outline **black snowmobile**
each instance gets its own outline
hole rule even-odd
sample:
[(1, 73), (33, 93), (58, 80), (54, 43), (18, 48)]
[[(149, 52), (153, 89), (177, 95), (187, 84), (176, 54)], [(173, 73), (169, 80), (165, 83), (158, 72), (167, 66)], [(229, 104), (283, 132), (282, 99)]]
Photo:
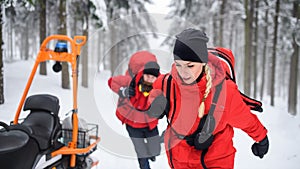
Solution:
[[(34, 66), (23, 94), (13, 121), (9, 125), (0, 121), (0, 167), (7, 169), (41, 169), (39, 168), (56, 169), (72, 168), (81, 169), (88, 169), (98, 164), (98, 160), (93, 159), (89, 156), (97, 149), (97, 143), (101, 140), (98, 136), (98, 125), (91, 124), (92, 127), (88, 127), (84, 129), (78, 127), (79, 122), (77, 104), (77, 66), (81, 48), (86, 43), (86, 36), (76, 36), (72, 39), (64, 35), (53, 35), (46, 38), (42, 44)], [(53, 67), (53, 71), (60, 71), (61, 67), (60, 62), (69, 62), (72, 67), (73, 105), (71, 120), (71, 128), (64, 128), (58, 115), (60, 107), (59, 103), (59, 99), (55, 96), (47, 94), (38, 94), (27, 97), (28, 92), (39, 64), (40, 63), (49, 60), (57, 61)], [(47, 45), (52, 40), (58, 41), (54, 50), (47, 49)], [(23, 119), (19, 118), (22, 109), (29, 114)], [(71, 47), (71, 52), (68, 52), (67, 41)]]

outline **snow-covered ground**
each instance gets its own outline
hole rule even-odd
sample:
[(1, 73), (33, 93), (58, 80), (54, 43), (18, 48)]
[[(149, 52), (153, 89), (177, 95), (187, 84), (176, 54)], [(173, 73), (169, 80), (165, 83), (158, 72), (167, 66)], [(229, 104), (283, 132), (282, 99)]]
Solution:
[[(89, 77), (91, 82), (89, 88), (83, 88), (79, 86), (78, 102), (79, 116), (89, 122), (99, 124), (99, 133), (102, 139), (98, 145), (98, 149), (94, 156), (99, 159), (98, 169), (131, 169), (138, 168), (138, 163), (136, 159), (132, 144), (123, 125), (117, 119), (115, 115), (115, 111), (117, 96), (108, 89), (107, 82), (110, 73), (103, 71), (99, 73), (91, 72)], [(253, 142), (246, 134), (239, 130), (236, 130), (234, 140), (237, 151), (236, 155), (235, 168), (240, 169), (280, 169), (284, 168), (289, 169), (300, 169), (299, 163), (300, 159), (300, 148), (299, 144), (300, 140), (300, 115), (292, 116), (287, 113), (287, 108), (286, 101), (276, 97), (276, 107), (272, 107), (268, 106), (268, 100), (264, 100), (264, 113), (258, 115), (269, 132), (270, 147), (269, 152), (263, 159), (259, 159), (252, 154), (251, 149)], [(0, 120), (9, 123), (13, 118), (34, 62), (35, 61), (17, 61), (4, 64), (5, 104), (0, 106)], [(69, 90), (64, 90), (60, 88), (61, 80), (60, 73), (55, 73), (51, 71), (52, 61), (48, 65), (48, 76), (42, 76), (37, 74), (28, 95), (39, 93), (48, 93), (56, 95), (60, 100), (61, 109), (60, 110), (60, 117), (65, 118), (67, 113), (72, 109), (72, 92)], [(156, 162), (150, 162), (152, 169), (165, 169), (169, 168), (167, 162), (166, 156), (163, 149), (161, 155), (157, 158)], [(160, 132), (167, 125), (164, 119), (159, 124)]]

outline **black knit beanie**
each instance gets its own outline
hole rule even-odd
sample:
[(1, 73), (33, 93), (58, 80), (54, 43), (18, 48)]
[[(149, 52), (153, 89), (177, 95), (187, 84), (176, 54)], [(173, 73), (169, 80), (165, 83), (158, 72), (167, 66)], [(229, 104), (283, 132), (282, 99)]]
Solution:
[(156, 77), (158, 77), (160, 72), (159, 73), (160, 69), (160, 68), (158, 64), (156, 63), (158, 62), (154, 62), (153, 61), (146, 63), (144, 67), (143, 74), (148, 74), (152, 75)]
[(188, 28), (183, 31), (177, 35), (176, 34), (176, 39), (173, 52), (174, 56), (174, 60), (179, 60), (190, 61), (194, 62), (207, 63), (208, 60), (207, 43), (209, 39), (204, 32), (192, 28)]

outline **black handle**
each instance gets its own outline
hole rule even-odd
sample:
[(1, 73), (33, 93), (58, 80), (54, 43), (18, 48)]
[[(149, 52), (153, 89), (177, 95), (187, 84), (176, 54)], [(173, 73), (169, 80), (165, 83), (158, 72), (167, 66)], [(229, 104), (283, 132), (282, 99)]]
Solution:
[(1, 126), (7, 131), (9, 131), (9, 126), (5, 123), (0, 121), (0, 126)]

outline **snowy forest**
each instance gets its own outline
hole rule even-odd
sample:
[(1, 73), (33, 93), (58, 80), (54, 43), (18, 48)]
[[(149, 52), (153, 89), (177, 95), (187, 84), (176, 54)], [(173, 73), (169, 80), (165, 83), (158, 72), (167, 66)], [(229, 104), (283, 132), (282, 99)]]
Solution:
[[(200, 0), (170, 0), (168, 14), (156, 15), (147, 9), (147, 4), (156, 4), (150, 0), (34, 0), (1, 0), (0, 23), (0, 39), (2, 46), (0, 54), (0, 104), (5, 104), (5, 77), (4, 70), (6, 64), (21, 60), (34, 59), (42, 42), (47, 36), (55, 34), (62, 34), (70, 36), (81, 35), (87, 36), (88, 41), (82, 53), (81, 62), (81, 85), (87, 88), (89, 87), (89, 73), (90, 67), (95, 67), (116, 72), (119, 63), (131, 54), (139, 50), (150, 48), (152, 38), (161, 38), (159, 28), (167, 24), (153, 18), (158, 16), (170, 22), (160, 46), (169, 48), (171, 53), (174, 35), (188, 27), (193, 27), (204, 30), (208, 36), (210, 46), (221, 46), (231, 49), (236, 57), (235, 70), (239, 87), (244, 93), (260, 100), (267, 98), (273, 107), (276, 103), (275, 97), (285, 98), (289, 114), (296, 115), (300, 93), (299, 60), (300, 32), (300, 0)], [(70, 88), (70, 72), (68, 63), (62, 63), (61, 87), (66, 89)], [(47, 76), (47, 68), (46, 63), (41, 63), (39, 70), (39, 74)]]

